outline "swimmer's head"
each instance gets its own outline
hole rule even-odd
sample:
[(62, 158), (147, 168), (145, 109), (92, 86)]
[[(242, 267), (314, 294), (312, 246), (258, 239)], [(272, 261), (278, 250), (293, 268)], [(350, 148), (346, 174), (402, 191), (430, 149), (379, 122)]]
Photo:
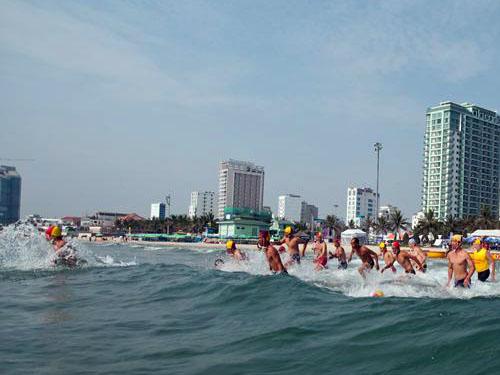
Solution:
[(293, 232), (293, 228), (291, 226), (287, 226), (284, 230), (284, 234), (287, 236), (291, 235)]
[(478, 238), (474, 240), (473, 243), (475, 245), (481, 245), (481, 240)]
[(386, 245), (384, 241), (383, 241), (379, 243), (379, 248), (382, 250), (386, 249)]
[(315, 235), (315, 238), (318, 240), (322, 240), (323, 238), (323, 234), (321, 232), (317, 232)]
[(392, 244), (393, 252), (397, 253), (398, 252), (400, 251), (400, 246), (399, 242), (395, 241)]
[(339, 239), (335, 239), (333, 242), (335, 247), (341, 246), (340, 245), (340, 241)]
[(221, 259), (216, 259), (214, 263), (214, 266), (217, 268), (223, 265), (224, 263), (225, 262)]
[(456, 250), (456, 249), (460, 248), (460, 247), (462, 243), (462, 235), (457, 234), (452, 236), (450, 245), (452, 250)]
[(62, 232), (60, 227), (58, 226), (54, 226), (51, 232), (51, 235), (52, 239), (58, 239), (62, 238)]
[(409, 246), (412, 247), (416, 245), (416, 240), (412, 238), (413, 239), (410, 239), (408, 243), (409, 243)]
[(259, 246), (264, 247), (266, 247), (270, 245), (270, 232), (266, 230), (260, 230), (259, 233), (258, 242)]
[(358, 248), (360, 246), (359, 239), (356, 237), (355, 237), (351, 239), (351, 246), (355, 248)]
[(236, 248), (235, 242), (232, 240), (228, 240), (226, 243), (226, 249), (229, 253), (229, 251), (234, 251)]

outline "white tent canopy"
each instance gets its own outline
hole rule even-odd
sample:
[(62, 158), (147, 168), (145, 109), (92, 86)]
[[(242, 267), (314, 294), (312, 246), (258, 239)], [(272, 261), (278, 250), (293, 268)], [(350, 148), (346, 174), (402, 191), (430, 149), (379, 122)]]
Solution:
[(352, 238), (358, 238), (360, 242), (360, 244), (362, 244), (366, 243), (367, 239), (367, 233), (359, 229), (349, 229), (341, 233), (341, 241), (343, 245), (345, 245), (349, 244)]
[(500, 237), (500, 230), (496, 229), (486, 230), (479, 229), (481, 230), (477, 230), (471, 234), (470, 235), (470, 236), (475, 237)]

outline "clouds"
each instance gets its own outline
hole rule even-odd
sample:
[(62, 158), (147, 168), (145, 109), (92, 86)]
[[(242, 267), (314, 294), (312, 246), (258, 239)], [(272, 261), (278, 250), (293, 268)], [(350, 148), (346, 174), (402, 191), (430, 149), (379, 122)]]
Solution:
[[(497, 22), (500, 6), (494, 1), (391, 1), (366, 2), (346, 1), (325, 2), (135, 1), (0, 2), (0, 105), (2, 134), (11, 135), (0, 139), (1, 152), (10, 157), (39, 157), (50, 164), (57, 159), (69, 184), (62, 192), (59, 215), (101, 208), (146, 212), (149, 202), (161, 198), (166, 190), (175, 194), (174, 210), (185, 211), (190, 189), (216, 189), (218, 160), (229, 157), (247, 159), (266, 165), (266, 204), (275, 206), (278, 193), (299, 192), (308, 200), (326, 208), (344, 201), (345, 189), (348, 183), (369, 183), (374, 180), (372, 144), (377, 140), (387, 145), (383, 154), (382, 202), (400, 205), (409, 215), (419, 204), (421, 145), (425, 108), (445, 99), (475, 102), (484, 106), (498, 106), (498, 50), (494, 47), (500, 32)], [(57, 213), (42, 199), (45, 193), (57, 188), (56, 176), (38, 166), (25, 166), (24, 212)], [(81, 200), (75, 202), (70, 193), (85, 190)]]

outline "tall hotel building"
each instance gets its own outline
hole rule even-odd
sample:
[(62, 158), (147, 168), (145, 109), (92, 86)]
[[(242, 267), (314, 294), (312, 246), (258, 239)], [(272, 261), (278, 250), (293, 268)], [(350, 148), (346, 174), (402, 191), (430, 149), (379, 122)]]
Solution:
[(352, 220), (356, 226), (360, 226), (363, 220), (367, 219), (369, 217), (375, 221), (377, 214), (376, 204), (377, 200), (377, 194), (370, 188), (349, 187), (347, 191), (347, 199), (346, 222), (347, 225)]
[(238, 161), (229, 159), (231, 160), (220, 162), (219, 171), (218, 213), (217, 218), (224, 218), (224, 207), (246, 208), (261, 211), (263, 207), (264, 181), (264, 168), (249, 162)]
[(498, 217), (499, 213), (500, 142), (500, 117), (493, 111), (466, 103), (460, 105), (448, 101), (427, 110), (424, 149), (422, 204), (422, 211), (433, 210), (438, 219), (443, 219), (448, 215), (461, 218), (480, 214), (481, 208), (489, 208), (494, 217)]
[(0, 165), (0, 224), (5, 225), (13, 223), (19, 220), (20, 216), (21, 194), (21, 177), (14, 167)]

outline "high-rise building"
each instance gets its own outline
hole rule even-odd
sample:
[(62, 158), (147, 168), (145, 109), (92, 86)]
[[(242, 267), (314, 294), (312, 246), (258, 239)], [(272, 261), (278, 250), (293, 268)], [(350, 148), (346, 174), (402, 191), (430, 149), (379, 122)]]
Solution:
[(150, 219), (157, 219), (164, 220), (166, 217), (166, 204), (164, 203), (158, 202), (160, 203), (153, 203), (151, 204), (151, 208)]
[(15, 167), (7, 166), (0, 166), (0, 224), (7, 225), (15, 222), (19, 220), (20, 216), (21, 192), (21, 178)]
[(314, 220), (318, 218), (319, 212), (319, 210), (317, 206), (308, 203), (304, 201), (301, 202), (301, 207), (300, 222), (308, 224), (312, 227), (314, 226)]
[(201, 192), (195, 191), (191, 193), (191, 198), (188, 213), (189, 218), (197, 217), (203, 216), (209, 214), (215, 214), (215, 193), (210, 191), (205, 191)]
[(500, 146), (500, 118), (496, 112), (466, 103), (460, 105), (448, 101), (427, 110), (424, 149), (423, 184), (422, 189), (422, 208), (424, 212), (433, 210), (437, 218), (442, 220), (448, 215), (461, 218), (480, 214), (482, 208), (488, 208), (494, 216), (498, 218), (499, 208)]
[(261, 211), (263, 206), (264, 182), (264, 168), (249, 162), (230, 160), (220, 162), (219, 173), (218, 218), (224, 217), (224, 207), (245, 208), (252, 209), (257, 211)]
[(282, 220), (288, 220), (294, 222), (301, 222), (301, 215), (302, 203), (300, 195), (287, 194), (285, 195), (280, 195), (278, 205), (278, 218)]
[(347, 202), (346, 221), (347, 225), (352, 219), (356, 226), (360, 226), (362, 221), (369, 217), (375, 219), (377, 214), (376, 211), (377, 194), (370, 188), (349, 187), (347, 191)]

